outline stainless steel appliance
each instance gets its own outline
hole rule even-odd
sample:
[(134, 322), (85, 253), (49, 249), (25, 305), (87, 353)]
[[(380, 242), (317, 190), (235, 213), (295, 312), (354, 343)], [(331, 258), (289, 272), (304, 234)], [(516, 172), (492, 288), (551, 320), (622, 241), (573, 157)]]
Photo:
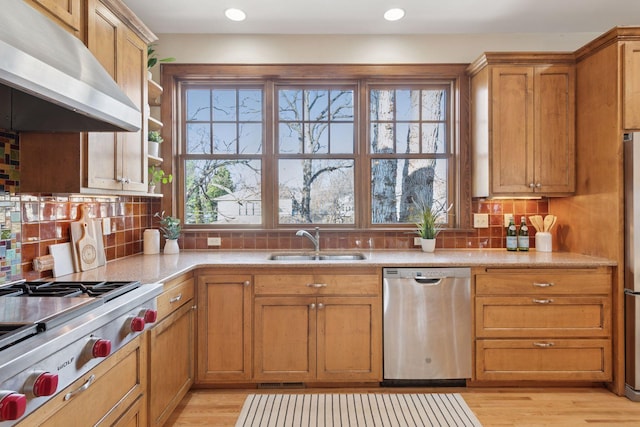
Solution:
[(463, 380), (471, 377), (471, 325), (470, 268), (384, 268), (383, 273), (384, 372), (383, 377), (386, 383), (433, 380)]
[[(162, 292), (162, 284), (142, 285), (138, 281), (118, 282), (22, 282), (0, 287), (0, 427), (11, 426), (23, 419), (104, 360), (144, 331), (147, 326), (156, 321), (157, 313), (156, 297)], [(64, 400), (74, 399), (75, 394), (69, 393)]]
[(80, 39), (76, 38), (22, 0), (3, 0), (0, 18), (0, 128), (21, 131), (55, 131), (66, 132), (89, 131), (139, 131), (141, 122), (141, 112), (116, 83)]
[(635, 401), (640, 401), (640, 194), (634, 194), (640, 192), (640, 133), (634, 134), (625, 134), (624, 142), (625, 200), (625, 331), (626, 338), (625, 347), (625, 393), (628, 398)]

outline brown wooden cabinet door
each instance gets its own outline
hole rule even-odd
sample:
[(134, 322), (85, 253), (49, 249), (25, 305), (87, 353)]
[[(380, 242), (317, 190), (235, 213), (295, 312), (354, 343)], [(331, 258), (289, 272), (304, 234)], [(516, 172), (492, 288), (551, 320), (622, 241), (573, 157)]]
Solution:
[(625, 41), (623, 47), (623, 126), (624, 130), (632, 130), (636, 131), (640, 130), (640, 41)]
[(536, 67), (534, 80), (535, 100), (534, 159), (535, 163), (534, 176), (534, 192), (539, 193), (570, 193), (575, 191), (575, 70), (573, 66), (567, 66), (553, 65)]
[(492, 68), (491, 84), (492, 140), (491, 163), (492, 185), (491, 191), (495, 194), (527, 193), (532, 191), (529, 185), (534, 179), (533, 97), (534, 83), (533, 67), (521, 66), (497, 66)]
[(254, 379), (267, 382), (299, 382), (312, 380), (316, 379), (316, 314), (317, 308), (316, 297), (256, 297), (254, 305), (255, 322), (254, 327)]
[(26, 0), (30, 3), (50, 17), (54, 19), (60, 26), (77, 37), (80, 37), (82, 32), (81, 25), (81, 0)]
[(381, 313), (380, 302), (377, 298), (365, 297), (326, 297), (317, 299), (317, 380), (340, 380), (344, 381), (353, 380), (381, 380), (382, 352), (381, 339)]
[(171, 314), (150, 330), (149, 363), (149, 426), (162, 426), (189, 389), (193, 382), (194, 368), (193, 358), (194, 338), (194, 312), (192, 306), (192, 301), (185, 301), (183, 306)]
[(249, 380), (251, 377), (251, 276), (245, 275), (203, 275), (198, 278), (197, 292), (198, 298), (197, 377), (197, 383), (224, 381)]
[[(147, 89), (146, 76), (146, 44), (120, 21), (111, 11), (98, 0), (90, 0), (89, 5), (87, 27), (87, 46), (128, 96), (141, 111), (145, 110)], [(146, 123), (143, 119), (140, 132), (90, 132), (87, 137), (87, 168), (86, 187), (117, 191), (122, 190), (143, 192), (147, 190)]]

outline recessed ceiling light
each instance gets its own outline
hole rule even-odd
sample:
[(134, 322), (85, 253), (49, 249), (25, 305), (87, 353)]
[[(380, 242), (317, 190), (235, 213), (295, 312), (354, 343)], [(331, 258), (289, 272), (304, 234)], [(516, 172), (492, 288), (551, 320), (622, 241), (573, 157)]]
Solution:
[(229, 19), (233, 21), (242, 21), (246, 19), (246, 13), (239, 9), (234, 8), (230, 8), (226, 10), (225, 11), (225, 16)]
[(396, 21), (401, 19), (405, 16), (405, 12), (403, 9), (399, 8), (394, 8), (387, 10), (384, 14), (384, 18), (389, 21)]

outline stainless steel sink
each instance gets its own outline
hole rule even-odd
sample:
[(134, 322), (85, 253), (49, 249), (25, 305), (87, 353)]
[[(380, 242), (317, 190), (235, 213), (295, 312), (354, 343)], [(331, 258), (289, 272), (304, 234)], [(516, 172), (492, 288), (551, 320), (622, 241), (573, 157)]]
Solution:
[(269, 260), (278, 261), (357, 261), (366, 259), (365, 255), (361, 253), (321, 253), (317, 254), (311, 253), (273, 253), (268, 258)]

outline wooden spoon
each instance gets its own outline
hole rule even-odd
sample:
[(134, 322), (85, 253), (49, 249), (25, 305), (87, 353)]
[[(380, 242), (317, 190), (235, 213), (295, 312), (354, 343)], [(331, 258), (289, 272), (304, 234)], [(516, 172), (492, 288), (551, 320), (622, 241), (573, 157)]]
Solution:
[(529, 217), (529, 219), (532, 225), (533, 225), (537, 232), (543, 231), (543, 223), (542, 216), (538, 215), (534, 215)]
[(549, 232), (551, 227), (553, 226), (556, 217), (553, 215), (547, 215), (544, 219), (544, 224), (543, 222), (544, 230), (545, 232)]

